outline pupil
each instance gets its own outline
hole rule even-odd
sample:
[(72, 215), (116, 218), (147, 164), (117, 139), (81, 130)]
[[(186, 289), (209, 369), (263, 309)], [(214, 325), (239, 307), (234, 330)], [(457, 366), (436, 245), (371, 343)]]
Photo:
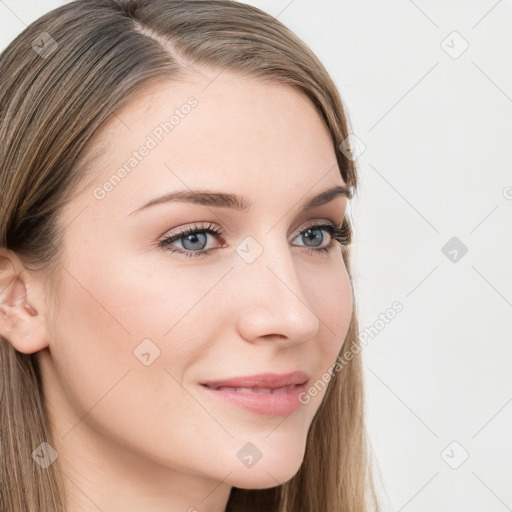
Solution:
[[(202, 233), (193, 233), (195, 234), (190, 234), (186, 236), (186, 237), (183, 241), (183, 248), (191, 250), (198, 249), (200, 250), (204, 248), (206, 244), (206, 235)], [(203, 242), (202, 246), (198, 247), (195, 244), (199, 243), (197, 242)], [(189, 242), (193, 245), (191, 246), (187, 246), (188, 241)]]
[[(304, 234), (303, 236), (306, 237), (306, 245), (320, 245), (323, 239), (323, 236), (321, 230), (317, 228), (313, 229), (309, 228)], [(312, 241), (314, 242), (315, 240), (319, 240), (320, 244), (311, 244), (308, 242)]]

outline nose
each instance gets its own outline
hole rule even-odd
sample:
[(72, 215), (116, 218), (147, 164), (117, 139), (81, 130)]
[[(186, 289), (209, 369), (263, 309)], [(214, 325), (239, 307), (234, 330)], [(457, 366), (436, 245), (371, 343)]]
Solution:
[[(250, 264), (240, 261), (238, 267), (235, 271), (238, 289), (234, 307), (239, 334), (247, 341), (253, 343), (262, 343), (267, 342), (278, 343), (283, 346), (290, 346), (303, 343), (311, 339), (318, 333), (319, 320), (304, 292), (288, 246), (273, 251), (268, 247), (258, 259)], [(314, 276), (306, 275), (302, 279), (308, 279)]]

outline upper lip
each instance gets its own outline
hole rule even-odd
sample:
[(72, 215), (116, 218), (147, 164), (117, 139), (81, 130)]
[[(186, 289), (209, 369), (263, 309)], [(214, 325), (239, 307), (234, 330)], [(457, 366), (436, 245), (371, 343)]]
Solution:
[(304, 384), (309, 378), (308, 374), (302, 371), (295, 371), (287, 374), (266, 373), (248, 376), (235, 377), (226, 379), (203, 382), (202, 384), (215, 387), (233, 387), (256, 388), (267, 388), (274, 389), (286, 386)]

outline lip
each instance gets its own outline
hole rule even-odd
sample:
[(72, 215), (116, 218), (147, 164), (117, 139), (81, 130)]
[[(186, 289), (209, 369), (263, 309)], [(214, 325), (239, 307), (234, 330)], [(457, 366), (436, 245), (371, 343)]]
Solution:
[[(299, 397), (306, 389), (306, 383), (309, 377), (305, 372), (297, 371), (282, 375), (270, 373), (212, 381), (200, 384), (202, 388), (211, 395), (245, 410), (265, 416), (285, 416), (293, 412), (303, 404), (299, 401)], [(285, 387), (289, 388), (275, 393), (271, 390)], [(241, 390), (237, 388), (255, 388), (257, 391)], [(207, 386), (221, 387), (221, 389), (216, 389)], [(257, 389), (267, 389), (258, 393)]]
[(203, 385), (219, 387), (223, 386), (230, 387), (263, 388), (268, 388), (273, 389), (293, 385), (300, 385), (306, 383), (309, 377), (308, 374), (302, 371), (296, 371), (285, 374), (266, 373), (249, 376), (244, 376), (204, 382)]

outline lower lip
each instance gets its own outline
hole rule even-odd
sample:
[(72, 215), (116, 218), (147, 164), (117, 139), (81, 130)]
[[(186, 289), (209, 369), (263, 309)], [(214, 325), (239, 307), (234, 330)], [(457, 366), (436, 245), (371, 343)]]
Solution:
[(289, 414), (299, 408), (302, 404), (299, 400), (299, 395), (305, 391), (307, 385), (303, 384), (295, 387), (285, 392), (276, 394), (272, 393), (268, 394), (262, 393), (238, 392), (234, 390), (218, 390), (201, 385), (201, 387), (211, 394), (219, 398), (248, 411), (267, 416), (284, 416)]

